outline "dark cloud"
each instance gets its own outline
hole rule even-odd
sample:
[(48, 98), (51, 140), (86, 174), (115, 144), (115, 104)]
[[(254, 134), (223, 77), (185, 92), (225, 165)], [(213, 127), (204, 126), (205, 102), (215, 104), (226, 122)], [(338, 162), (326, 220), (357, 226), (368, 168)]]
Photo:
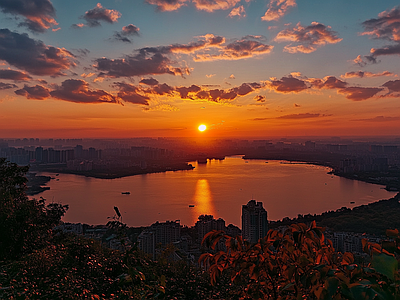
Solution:
[(156, 5), (158, 10), (161, 11), (173, 11), (178, 9), (185, 4), (188, 0), (146, 0), (147, 3), (154, 5)]
[(153, 78), (149, 78), (147, 79), (143, 79), (139, 82), (142, 84), (151, 85), (149, 86), (157, 85), (159, 83), (158, 80), (157, 80)]
[(390, 76), (395, 76), (395, 74), (391, 72), (387, 71), (384, 71), (380, 73), (375, 73), (364, 71), (358, 71), (354, 72), (347, 72), (343, 75), (340, 76), (343, 78), (363, 78), (373, 77)]
[(270, 21), (274, 20), (275, 21), (279, 19), (286, 14), (289, 9), (296, 6), (296, 0), (270, 0), (269, 2), (268, 9), (264, 16), (261, 19), (265, 21)]
[(92, 9), (87, 11), (82, 17), (87, 23), (87, 25), (91, 27), (100, 26), (100, 21), (103, 21), (111, 24), (117, 22), (120, 17), (121, 17), (121, 13), (116, 10), (112, 10), (104, 8), (100, 3), (98, 3), (95, 8)]
[(123, 27), (121, 32), (115, 32), (113, 36), (113, 39), (125, 42), (131, 43), (133, 41), (128, 37), (132, 36), (137, 35), (135, 36), (139, 35), (139, 31), (140, 29), (136, 26), (132, 24), (130, 24), (128, 25)]
[(151, 99), (148, 96), (140, 94), (139, 91), (140, 91), (136, 86), (122, 82), (117, 82), (113, 85), (119, 89), (118, 97), (120, 97), (123, 101), (135, 104), (149, 105), (148, 101)]
[(0, 90), (4, 90), (13, 88), (17, 88), (18, 87), (14, 84), (0, 82)]
[(152, 87), (152, 91), (157, 94), (160, 95), (166, 95), (164, 94), (172, 95), (174, 88), (165, 83), (164, 83)]
[(375, 18), (364, 21), (362, 24), (366, 30), (361, 35), (368, 35), (380, 39), (384, 39), (386, 40), (400, 42), (400, 7), (396, 7), (391, 10), (382, 12), (378, 16), (378, 18)]
[(377, 39), (386, 40), (397, 44), (388, 45), (381, 48), (372, 48), (370, 51), (370, 55), (365, 57), (370, 60), (371, 63), (376, 63), (376, 57), (384, 55), (391, 55), (395, 54), (400, 55), (400, 7), (396, 7), (388, 11), (384, 11), (379, 14), (377, 18), (369, 19), (362, 23), (365, 29), (362, 35), (367, 35)]
[(173, 75), (181, 75), (188, 74), (189, 70), (186, 68), (182, 69), (171, 66), (171, 60), (165, 55), (169, 53), (169, 49), (162, 47), (145, 48), (139, 49), (135, 55), (128, 55), (121, 59), (114, 59), (102, 58), (96, 59), (96, 63), (95, 68), (101, 72), (101, 76), (111, 77), (115, 78), (122, 77), (168, 74)]
[(9, 13), (18, 16), (22, 16), (26, 19), (18, 25), (25, 26), (31, 31), (40, 33), (45, 31), (54, 25), (58, 25), (54, 18), (55, 16), (55, 10), (50, 0), (0, 0), (0, 9), (5, 13)]
[(287, 76), (289, 77), (283, 77), (279, 80), (275, 80), (267, 81), (267, 83), (266, 83), (269, 88), (281, 93), (288, 93), (292, 92), (297, 93), (302, 91), (308, 89), (306, 82), (300, 79), (295, 78), (291, 76)]
[(266, 102), (266, 96), (260, 95), (258, 95), (254, 97), (254, 101), (255, 100), (258, 102)]
[(355, 101), (361, 101), (366, 100), (373, 97), (374, 96), (379, 92), (383, 90), (383, 88), (362, 87), (346, 87), (346, 88), (338, 90), (338, 93), (345, 94), (347, 99), (349, 99)]
[(15, 94), (19, 95), (24, 96), (28, 99), (42, 100), (47, 98), (50, 97), (50, 93), (48, 89), (40, 85), (36, 85), (31, 87), (24, 85), (24, 88), (15, 91)]
[(294, 120), (301, 119), (316, 118), (321, 116), (323, 116), (319, 114), (307, 113), (302, 113), (298, 114), (290, 114), (277, 117), (276, 119), (296, 119)]
[(57, 86), (54, 90), (49, 93), (54, 98), (71, 102), (80, 103), (119, 103), (118, 98), (102, 90), (89, 90), (89, 86), (87, 82), (83, 80), (68, 79), (62, 82), (61, 86)]
[(334, 89), (345, 88), (348, 84), (345, 82), (336, 78), (335, 76), (328, 76), (323, 79), (312, 79), (310, 80), (312, 87), (314, 87), (320, 89)]
[(379, 116), (375, 116), (377, 117), (366, 119), (357, 119), (353, 121), (355, 121), (375, 122), (385, 122), (396, 121), (400, 120), (400, 117), (391, 117)]
[(299, 24), (298, 22), (297, 27), (290, 29), (286, 29), (278, 33), (275, 39), (277, 42), (283, 41), (288, 41), (292, 43), (284, 47), (284, 51), (291, 53), (295, 53), (299, 52), (304, 53), (310, 53), (315, 51), (319, 47), (328, 44), (334, 44), (339, 42), (343, 39), (338, 38), (335, 32), (331, 30), (331, 27), (317, 22), (312, 22), (311, 25), (304, 27)]
[(389, 81), (383, 84), (382, 86), (383, 86), (389, 89), (389, 92), (400, 92), (400, 80), (395, 80), (393, 81)]
[(188, 99), (186, 98), (192, 99), (194, 98), (187, 96), (190, 94), (196, 93), (200, 91), (202, 89), (198, 86), (196, 85), (192, 85), (189, 87), (177, 87), (176, 90), (179, 93), (181, 98), (184, 99)]
[(45, 45), (42, 41), (32, 39), (26, 34), (21, 34), (5, 29), (0, 29), (0, 59), (11, 65), (35, 75), (44, 75), (57, 76), (64, 75), (63, 71), (75, 66), (75, 64), (73, 60), (75, 57), (72, 53), (63, 48), (58, 48)]
[(369, 57), (370, 60), (376, 60), (375, 57), (378, 56), (387, 55), (391, 55), (395, 54), (400, 55), (400, 44), (395, 44), (397, 45), (391, 45), (380, 48), (374, 49), (376, 48), (373, 48), (370, 50), (371, 54), (371, 56), (367, 56), (365, 57)]
[(14, 70), (5, 69), (1, 69), (0, 72), (0, 79), (4, 79), (18, 81), (27, 81), (33, 79), (29, 75), (23, 72), (18, 71)]

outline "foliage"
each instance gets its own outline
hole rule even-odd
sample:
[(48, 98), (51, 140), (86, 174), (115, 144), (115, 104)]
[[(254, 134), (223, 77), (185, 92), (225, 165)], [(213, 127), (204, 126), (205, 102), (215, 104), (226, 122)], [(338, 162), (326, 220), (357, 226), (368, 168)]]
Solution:
[(37, 200), (28, 198), (25, 193), (27, 180), (24, 175), (28, 171), (28, 167), (21, 167), (13, 163), (6, 162), (5, 158), (0, 158), (0, 259), (15, 258), (28, 253), (45, 246), (48, 242), (49, 238), (52, 234), (52, 228), (59, 223), (61, 218), (69, 207), (54, 203), (46, 205), (44, 199)]
[[(201, 256), (199, 262), (209, 270), (212, 283), (217, 283), (221, 275), (228, 274), (233, 284), (240, 287), (240, 299), (366, 299), (400, 299), (399, 292), (400, 277), (398, 271), (398, 258), (394, 255), (400, 253), (400, 239), (397, 231), (388, 231), (397, 235), (395, 241), (387, 241), (380, 245), (363, 241), (365, 251), (372, 256), (371, 263), (358, 265), (354, 263), (353, 253), (340, 253), (335, 251), (331, 241), (324, 239), (323, 228), (317, 227), (314, 221), (308, 228), (305, 224), (294, 224), (284, 231), (270, 230), (267, 236), (254, 245), (249, 244), (240, 237), (232, 238), (219, 231), (213, 231), (204, 236), (203, 243), (213, 249), (222, 237), (226, 240), (226, 251), (220, 251), (214, 254), (206, 253)], [(395, 251), (390, 254), (389, 250)]]
[(355, 232), (382, 235), (385, 234), (386, 229), (400, 228), (400, 218), (397, 217), (400, 213), (400, 192), (394, 197), (387, 200), (382, 200), (365, 205), (357, 206), (352, 209), (343, 207), (335, 211), (331, 211), (325, 212), (319, 215), (298, 215), (298, 217), (293, 219), (287, 218), (276, 222), (270, 223), (270, 228), (285, 225), (289, 225), (295, 223), (308, 223), (315, 221), (321, 226), (327, 227), (335, 231), (340, 231)]

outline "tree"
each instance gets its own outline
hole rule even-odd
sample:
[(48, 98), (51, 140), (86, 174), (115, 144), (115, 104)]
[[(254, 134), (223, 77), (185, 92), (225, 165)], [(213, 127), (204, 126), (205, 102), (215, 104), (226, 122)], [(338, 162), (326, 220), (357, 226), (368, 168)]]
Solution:
[(31, 252), (45, 246), (52, 234), (52, 229), (60, 222), (61, 218), (67, 210), (69, 206), (54, 203), (46, 205), (44, 198), (36, 199), (29, 199), (25, 193), (27, 180), (25, 175), (30, 167), (21, 167), (14, 163), (7, 162), (5, 158), (0, 158), (0, 260), (12, 259)]
[[(398, 262), (394, 255), (382, 246), (364, 241), (364, 248), (372, 257), (371, 264), (359, 265), (355, 264), (353, 254), (347, 252), (343, 254), (335, 251), (331, 241), (325, 241), (323, 233), (324, 229), (312, 222), (308, 228), (305, 224), (294, 224), (284, 231), (270, 230), (265, 238), (261, 239), (254, 245), (242, 240), (240, 236), (233, 238), (226, 235), (221, 231), (213, 231), (204, 236), (203, 243), (213, 249), (221, 238), (225, 238), (227, 250), (218, 252), (214, 254), (206, 253), (201, 256), (199, 262), (208, 269), (211, 276), (211, 281), (214, 285), (222, 274), (228, 274), (235, 285), (241, 287), (240, 291), (241, 299), (354, 299), (358, 300), (371, 299), (387, 300), (392, 299), (399, 299), (399, 276), (397, 268)], [(391, 233), (397, 236), (397, 240), (386, 244), (400, 253), (400, 238), (397, 231)]]

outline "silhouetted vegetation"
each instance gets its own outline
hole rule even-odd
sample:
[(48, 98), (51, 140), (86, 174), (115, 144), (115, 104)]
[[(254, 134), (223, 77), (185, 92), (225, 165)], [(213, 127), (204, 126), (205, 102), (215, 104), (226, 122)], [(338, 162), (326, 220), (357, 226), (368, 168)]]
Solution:
[(400, 214), (400, 194), (397, 194), (395, 197), (387, 200), (382, 200), (366, 205), (357, 206), (352, 209), (344, 207), (334, 211), (325, 212), (319, 215), (300, 215), (296, 218), (285, 218), (279, 221), (269, 223), (272, 229), (283, 225), (288, 225), (296, 223), (309, 223), (315, 220), (320, 226), (325, 226), (335, 231), (343, 231), (384, 235), (387, 229), (400, 228), (400, 218), (398, 217)]

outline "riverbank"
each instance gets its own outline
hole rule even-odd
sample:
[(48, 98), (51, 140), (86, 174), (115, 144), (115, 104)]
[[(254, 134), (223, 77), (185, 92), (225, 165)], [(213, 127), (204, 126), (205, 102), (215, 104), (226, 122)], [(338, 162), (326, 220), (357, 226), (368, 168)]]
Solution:
[(71, 174), (101, 179), (113, 179), (126, 177), (130, 176), (148, 174), (155, 173), (159, 173), (172, 171), (191, 170), (195, 168), (191, 164), (183, 163), (176, 163), (165, 166), (152, 166), (142, 169), (140, 167), (120, 168), (111, 168), (104, 170), (90, 170), (86, 171), (68, 170), (64, 168), (48, 168), (40, 170), (46, 172), (50, 172), (67, 174)]
[(345, 178), (384, 186), (387, 191), (400, 191), (400, 170), (394, 169), (383, 171), (377, 171), (345, 173), (341, 172), (337, 170), (338, 160), (340, 163), (340, 156), (334, 155), (327, 157), (331, 160), (323, 160), (323, 156), (318, 156), (317, 159), (313, 159), (305, 157), (299, 155), (295, 158), (292, 156), (288, 156), (284, 154), (279, 154), (275, 155), (270, 155), (261, 157), (257, 156), (248, 156), (250, 155), (243, 156), (243, 159), (250, 160), (282, 160), (288, 163), (294, 163), (309, 164), (327, 167), (333, 169), (327, 174), (332, 174), (341, 177)]

